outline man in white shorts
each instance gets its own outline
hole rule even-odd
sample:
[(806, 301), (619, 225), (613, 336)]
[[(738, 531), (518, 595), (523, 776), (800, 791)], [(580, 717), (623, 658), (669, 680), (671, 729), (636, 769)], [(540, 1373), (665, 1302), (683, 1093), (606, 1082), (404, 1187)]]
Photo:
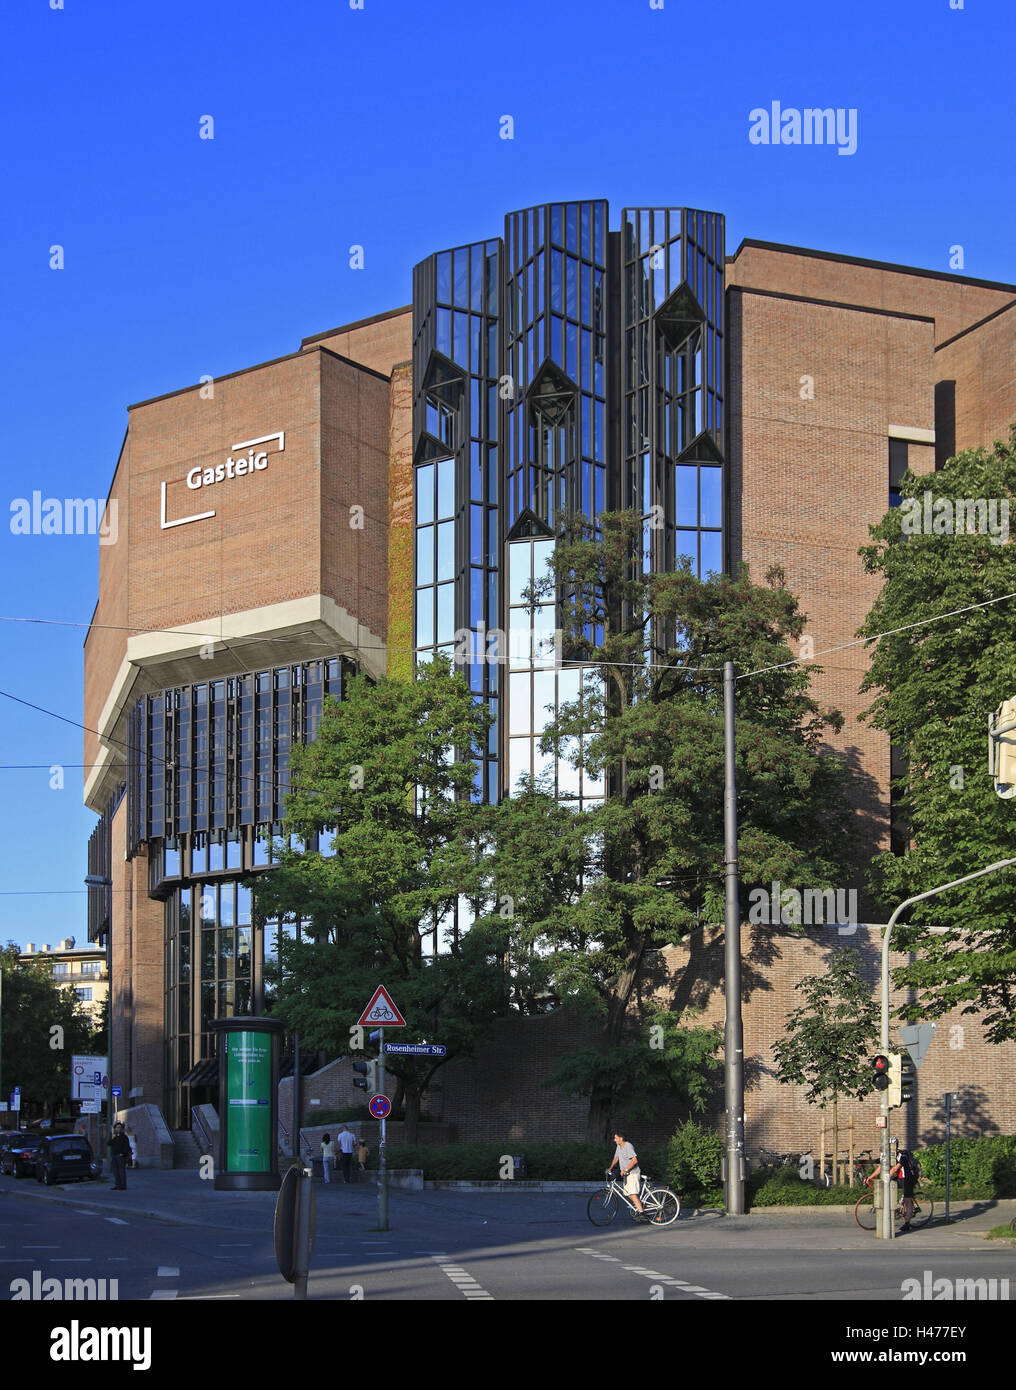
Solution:
[(626, 1194), (633, 1202), (638, 1214), (644, 1214), (639, 1195), (641, 1183), (641, 1175), (636, 1152), (632, 1144), (619, 1132), (615, 1132), (614, 1137), (616, 1148), (614, 1157), (607, 1171), (609, 1175), (615, 1164), (619, 1164), (619, 1173), (624, 1180), (624, 1189)]

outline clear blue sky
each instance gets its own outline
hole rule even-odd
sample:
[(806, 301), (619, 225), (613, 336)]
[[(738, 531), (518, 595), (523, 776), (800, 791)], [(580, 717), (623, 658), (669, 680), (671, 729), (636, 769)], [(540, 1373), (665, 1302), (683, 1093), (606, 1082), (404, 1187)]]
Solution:
[[(950, 246), (963, 245), (967, 275), (1016, 282), (1014, 143), (1016, 108), (1007, 69), (1016, 34), (1013, 0), (905, 0), (815, 4), (813, 0), (663, 0), (515, 0), (508, 6), (461, 0), (364, 0), (360, 11), (341, 0), (211, 0), (205, 5), (139, 5), (137, 1), (17, 0), (0, 16), (2, 180), (3, 517), (15, 497), (104, 497), (132, 403), (295, 350), (301, 337), (409, 302), (412, 263), (434, 250), (500, 233), (505, 211), (547, 200), (607, 196), (616, 222), (623, 204), (696, 206), (726, 213), (729, 252), (746, 236), (947, 271)], [(0, 941), (85, 939), (86, 842), (96, 818), (81, 804), (81, 730), (0, 697)], [(95, 537), (12, 535), (9, 520), (0, 529), (1, 615), (87, 624), (96, 598), (98, 546)], [(0, 621), (0, 689), (80, 722), (84, 627), (42, 626)], [(777, 100), (785, 107), (856, 108), (858, 151), (750, 144), (748, 112)], [(365, 269), (349, 269), (350, 244), (365, 247)], [(64, 789), (50, 789), (50, 765), (66, 766)], [(65, 269), (49, 269), (52, 245), (64, 247)], [(513, 116), (515, 139), (499, 139), (501, 116)], [(214, 140), (199, 140), (199, 121), (214, 117)]]

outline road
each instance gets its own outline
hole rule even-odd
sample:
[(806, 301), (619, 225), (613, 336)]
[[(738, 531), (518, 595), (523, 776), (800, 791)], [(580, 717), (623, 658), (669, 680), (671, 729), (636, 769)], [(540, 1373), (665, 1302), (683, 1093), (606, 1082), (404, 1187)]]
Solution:
[[(718, 1213), (684, 1214), (673, 1226), (659, 1230), (621, 1218), (606, 1231), (586, 1221), (584, 1193), (393, 1192), (391, 1233), (375, 1232), (376, 1206), (367, 1188), (317, 1188), (317, 1230), (309, 1284), (310, 1299), (465, 1301), (672, 1301), (701, 1305), (739, 1300), (902, 1302), (908, 1278), (995, 1279), (996, 1297), (1016, 1298), (1016, 1249), (1005, 1243), (987, 1243), (975, 1231), (1000, 1219), (1007, 1212), (974, 1213), (950, 1228), (932, 1228), (900, 1238), (887, 1250), (840, 1212), (789, 1213), (729, 1218)], [(214, 1193), (189, 1173), (133, 1173), (127, 1195), (93, 1183), (46, 1190), (28, 1180), (0, 1178), (0, 1298), (12, 1298), (19, 1279), (116, 1279), (119, 1300), (292, 1300), (292, 1288), (281, 1279), (275, 1263), (272, 1233), (274, 1194)]]

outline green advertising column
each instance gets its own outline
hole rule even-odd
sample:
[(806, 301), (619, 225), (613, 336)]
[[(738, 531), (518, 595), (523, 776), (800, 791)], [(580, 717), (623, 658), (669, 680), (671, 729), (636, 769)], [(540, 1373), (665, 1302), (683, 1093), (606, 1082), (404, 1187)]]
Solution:
[(284, 1030), (280, 1022), (270, 1018), (234, 1017), (210, 1022), (209, 1027), (218, 1035), (220, 1147), (214, 1184), (216, 1190), (278, 1190), (281, 1184), (277, 1158), (277, 1105), (279, 1070), (279, 1039)]

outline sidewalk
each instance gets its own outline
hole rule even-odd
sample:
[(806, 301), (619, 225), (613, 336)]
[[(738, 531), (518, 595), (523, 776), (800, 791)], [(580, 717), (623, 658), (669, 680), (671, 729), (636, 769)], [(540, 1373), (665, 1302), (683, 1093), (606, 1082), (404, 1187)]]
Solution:
[[(211, 1180), (201, 1180), (194, 1170), (130, 1170), (127, 1192), (115, 1191), (109, 1178), (48, 1189), (29, 1179), (0, 1179), (0, 1212), (22, 1199), (111, 1214), (149, 1217), (174, 1224), (271, 1233), (277, 1193), (216, 1191)], [(488, 1186), (414, 1192), (395, 1189), (388, 1194), (392, 1219), (403, 1229), (445, 1225), (466, 1217), (482, 1226), (585, 1223), (584, 1192), (592, 1193), (597, 1183), (544, 1185), (544, 1190), (496, 1191)], [(861, 1234), (852, 1219), (852, 1207), (758, 1207), (744, 1217), (727, 1217), (721, 1212), (702, 1213), (709, 1221), (732, 1231), (742, 1226), (758, 1233), (810, 1226)], [(348, 1232), (350, 1218), (363, 1230), (374, 1230), (377, 1213), (377, 1189), (373, 1174), (370, 1180), (347, 1185), (339, 1181), (314, 1184), (318, 1231)], [(939, 1220), (943, 1205), (936, 1203), (936, 1223), (920, 1234), (946, 1246), (982, 1239), (993, 1227), (1016, 1217), (1016, 1200), (1002, 1199), (995, 1202), (952, 1203), (953, 1224), (946, 1227)]]

